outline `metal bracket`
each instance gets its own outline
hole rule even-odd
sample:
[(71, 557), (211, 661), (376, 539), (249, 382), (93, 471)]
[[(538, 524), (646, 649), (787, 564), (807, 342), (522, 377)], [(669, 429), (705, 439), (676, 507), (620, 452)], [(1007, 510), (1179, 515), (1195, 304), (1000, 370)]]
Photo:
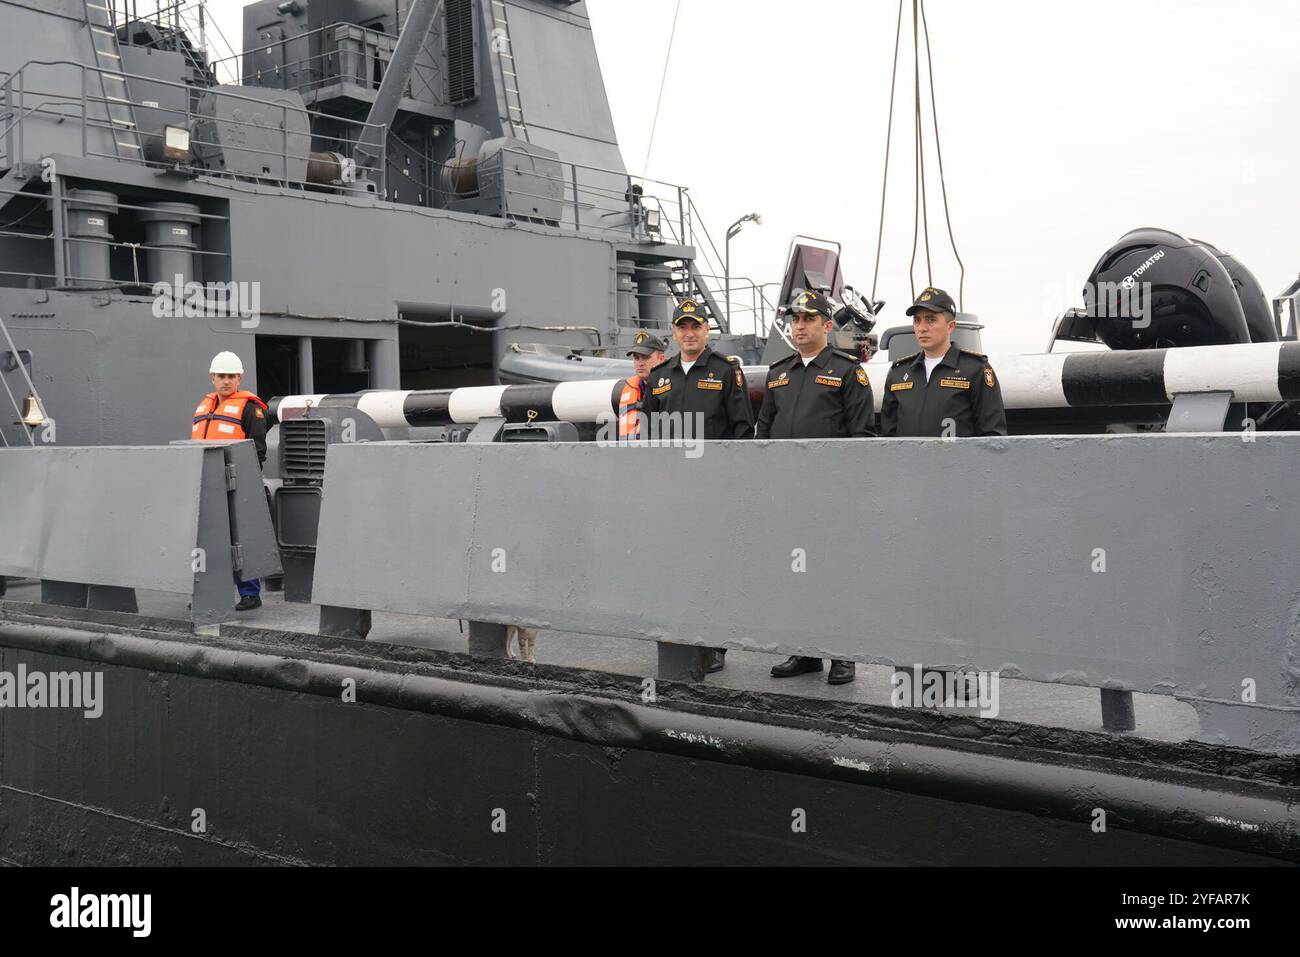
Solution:
[(241, 544), (233, 544), (231, 547), (231, 556), (233, 567), (236, 572), (242, 571), (243, 567), (243, 552)]
[(1233, 396), (1233, 392), (1205, 392), (1203, 393), (1182, 393), (1175, 395), (1166, 427), (1166, 432), (1222, 432)]
[[(1300, 279), (1298, 279), (1282, 293), (1272, 300), (1272, 304), (1275, 326), (1280, 338), (1295, 340), (1300, 330)], [(1283, 318), (1284, 311), (1288, 313), (1289, 323), (1284, 325)]]
[(234, 464), (227, 463), (225, 466), (225, 478), (227, 491), (233, 491), (236, 487), (237, 468)]
[(506, 418), (499, 416), (481, 418), (464, 441), (468, 443), (492, 443), (500, 440), (506, 424)]

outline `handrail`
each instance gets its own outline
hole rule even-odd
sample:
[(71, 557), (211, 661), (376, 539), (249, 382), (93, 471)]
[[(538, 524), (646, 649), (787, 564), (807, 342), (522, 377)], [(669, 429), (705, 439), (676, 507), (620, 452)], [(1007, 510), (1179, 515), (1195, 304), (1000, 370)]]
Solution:
[[(260, 53), (278, 47), (284, 49), (289, 44), (307, 40), (318, 35), (324, 35), (341, 27), (349, 27), (396, 42), (399, 36), (344, 21), (339, 21), (263, 44), (210, 61), (209, 67), (224, 66), (232, 60), (236, 62), (240, 78), (244, 77), (248, 54)], [(316, 70), (310, 65), (316, 62), (328, 62), (328, 58), (336, 56), (338, 51), (321, 51), (323, 52), (275, 65), (274, 73), (287, 73), (295, 69), (304, 68), (314, 78), (305, 83), (296, 83), (292, 88), (301, 91), (317, 88), (333, 79), (358, 81), (357, 77), (341, 73), (328, 73), (324, 70)], [(436, 92), (440, 86), (432, 79), (441, 76), (441, 71), (436, 62), (433, 66), (417, 61), (412, 65), (412, 76), (419, 76), (423, 84), (432, 92)], [(363, 85), (376, 89), (378, 84), (370, 76)], [(262, 75), (260, 71), (255, 71), (249, 68), (248, 75)], [(416, 96), (416, 90), (412, 87), (412, 95)]]
[[(386, 132), (386, 125), (346, 119), (305, 107), (298, 108), (283, 104), (269, 104), (264, 100), (227, 89), (197, 89), (189, 84), (66, 60), (31, 59), (25, 62), (0, 85), (8, 107), (22, 112), (10, 123), (5, 138), (16, 128), (19, 132), (19, 153), (22, 145), (22, 120), (44, 113), (44, 108), (60, 103), (80, 104), (82, 113), (52, 113), (65, 118), (79, 118), (82, 134), (82, 155), (104, 155), (91, 150), (86, 139), (86, 131), (91, 129), (115, 131), (113, 124), (100, 117), (88, 116), (87, 103), (106, 107), (112, 101), (106, 96), (87, 92), (87, 73), (145, 82), (152, 86), (174, 89), (183, 93), (175, 107), (146, 106), (136, 98), (129, 101), (130, 106), (180, 115), (183, 109), (186, 125), (192, 127), (196, 116), (192, 109), (191, 94), (195, 92), (224, 97), (265, 110), (270, 106), (278, 106), (284, 116), (284, 149), (277, 151), (261, 150), (254, 147), (239, 147), (240, 151), (282, 157), (287, 163), (289, 138), (312, 137), (316, 119), (326, 120), (333, 124), (343, 123), (355, 138), (346, 135), (331, 137), (344, 151), (356, 145), (363, 131), (370, 128)], [(29, 89), (24, 81), (37, 68), (66, 68), (80, 72), (80, 95)], [(287, 119), (294, 112), (308, 118), (308, 130), (301, 132), (290, 132)], [(35, 107), (27, 107), (23, 101), (28, 96), (41, 96), (47, 99)], [(192, 137), (192, 145), (211, 146), (216, 144)], [(236, 126), (257, 126), (249, 121), (230, 120)], [(157, 137), (156, 133), (136, 130), (141, 137)], [(137, 160), (127, 160), (148, 166), (149, 160), (142, 156)], [(382, 169), (386, 158), (381, 155), (374, 169)], [(212, 176), (231, 175), (218, 170), (210, 170)], [(10, 156), (10, 162), (22, 162), (23, 156)], [(302, 184), (306, 181), (285, 178), (284, 182)], [(381, 131), (380, 140), (387, 141)]]

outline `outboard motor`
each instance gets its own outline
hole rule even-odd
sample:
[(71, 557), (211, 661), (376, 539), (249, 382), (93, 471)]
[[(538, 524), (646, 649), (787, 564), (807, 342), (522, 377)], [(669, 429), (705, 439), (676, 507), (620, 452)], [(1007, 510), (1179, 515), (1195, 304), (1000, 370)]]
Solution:
[(1279, 341), (1280, 333), (1268, 298), (1254, 275), (1236, 258), (1219, 250), (1211, 244), (1200, 240), (1193, 240), (1208, 249), (1223, 265), (1231, 278), (1242, 306), (1250, 337), (1252, 342), (1268, 342)]
[[(1241, 299), (1232, 278), (1217, 250), (1164, 229), (1144, 228), (1129, 232), (1107, 251), (1093, 269), (1084, 292), (1087, 315), (1094, 325), (1097, 337), (1109, 347), (1118, 350), (1244, 343), (1252, 341)], [(1238, 265), (1241, 270), (1244, 288), (1246, 276), (1258, 288), (1250, 274)]]

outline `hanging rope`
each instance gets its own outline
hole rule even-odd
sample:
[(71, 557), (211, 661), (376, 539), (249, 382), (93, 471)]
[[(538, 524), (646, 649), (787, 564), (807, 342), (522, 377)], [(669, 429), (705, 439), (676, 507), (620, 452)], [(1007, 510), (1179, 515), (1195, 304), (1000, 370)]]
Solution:
[[(916, 294), (915, 270), (918, 248), (923, 245), (925, 256), (925, 273), (928, 286), (933, 284), (933, 260), (928, 231), (928, 198), (925, 167), (923, 98), (921, 76), (920, 41), (924, 34), (926, 70), (945, 221), (951, 246), (960, 270), (958, 308), (964, 309), (964, 263), (959, 255), (952, 226), (940, 140), (930, 40), (924, 0), (912, 0), (914, 71), (914, 100), (913, 123), (914, 145), (914, 205), (912, 253), (909, 263), (909, 281), (913, 298)], [(898, 67), (904, 0), (899, 0), (887, 122), (885, 159), (882, 180), (876, 256), (873, 278), (871, 300), (875, 302), (883, 248), (883, 236), (892, 140), (892, 124)]]
[(648, 165), (654, 140), (669, 64), (681, 4), (681, 0), (677, 0), (668, 42), (657, 100), (644, 162), (642, 168), (642, 176), (648, 174)]
[(960, 269), (958, 308), (964, 311), (964, 265), (958, 252), (952, 227), (945, 181), (934, 88), (930, 40), (924, 9), (924, 0), (920, 0), (921, 19), (925, 37), (925, 43), (931, 102), (931, 109), (945, 218), (951, 247)]
[(885, 157), (881, 193), (880, 213), (876, 256), (871, 297), (872, 302), (876, 302), (876, 294), (882, 249), (884, 220), (892, 136), (892, 121), (898, 60), (901, 32), (901, 21), (903, 9), (903, 0), (899, 0), (896, 22), (896, 30), (888, 114)]
[(926, 186), (924, 166), (923, 125), (920, 77), (919, 42), (920, 26), (918, 22), (919, 0), (913, 0), (914, 80), (914, 127), (915, 141), (914, 232), (912, 256), (909, 266), (909, 278), (913, 299), (917, 293), (914, 275), (918, 235), (923, 229), (926, 260), (927, 285), (933, 285), (931, 258), (928, 234), (928, 208), (926, 198)]

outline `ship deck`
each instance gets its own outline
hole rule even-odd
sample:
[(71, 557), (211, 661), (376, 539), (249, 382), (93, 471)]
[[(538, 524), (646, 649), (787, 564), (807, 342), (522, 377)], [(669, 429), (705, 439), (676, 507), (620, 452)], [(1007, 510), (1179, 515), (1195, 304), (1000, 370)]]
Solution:
[[(725, 669), (704, 679), (707, 685), (755, 693), (776, 693), (829, 701), (889, 706), (891, 666), (858, 664), (856, 680), (848, 685), (828, 686), (825, 672), (780, 679), (771, 678), (769, 668), (782, 659), (766, 654), (729, 650)], [(1096, 688), (1001, 678), (998, 719), (1074, 731), (1103, 732), (1099, 693)], [(542, 630), (534, 653), (538, 664), (584, 669), (637, 677), (654, 676), (657, 670), (657, 649), (653, 642)], [(465, 652), (466, 634), (457, 620), (374, 612), (371, 641), (449, 652)], [(1192, 739), (1199, 727), (1194, 708), (1167, 695), (1134, 693), (1135, 735), (1155, 741), (1176, 742)], [(316, 634), (319, 617), (318, 605), (285, 602), (282, 593), (263, 591), (263, 607), (235, 615), (229, 624), (289, 633)], [(140, 615), (186, 623), (188, 614), (185, 595), (140, 590), (136, 592)], [(40, 584), (36, 581), (10, 582), (5, 599), (16, 602), (40, 602)], [(216, 626), (201, 632), (216, 634)]]

